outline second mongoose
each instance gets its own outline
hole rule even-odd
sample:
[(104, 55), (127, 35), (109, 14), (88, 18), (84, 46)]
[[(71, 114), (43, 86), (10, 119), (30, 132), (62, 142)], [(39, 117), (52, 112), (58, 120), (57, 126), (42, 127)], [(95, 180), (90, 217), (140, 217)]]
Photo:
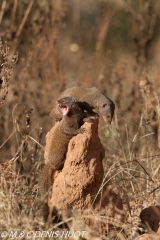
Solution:
[[(57, 101), (57, 106), (60, 110), (61, 111), (63, 116), (61, 121), (60, 122), (54, 130), (52, 137), (51, 135), (51, 140), (48, 144), (47, 149), (48, 149), (47, 154), (47, 163), (43, 168), (39, 178), (39, 185), (41, 196), (44, 196), (44, 202), (47, 201), (48, 195), (48, 193), (52, 185), (53, 181), (53, 175), (54, 171), (62, 169), (64, 163), (68, 145), (71, 138), (79, 133), (83, 133), (86, 129), (82, 128), (81, 127), (84, 121), (92, 122), (93, 121), (89, 118), (87, 113), (82, 110), (76, 101), (73, 97), (65, 97)], [(46, 219), (45, 215), (44, 218)]]
[[(100, 112), (104, 120), (108, 125), (111, 124), (111, 123), (114, 113), (115, 106), (112, 100), (105, 96), (103, 92), (98, 89), (99, 88), (93, 87), (90, 88), (86, 87), (77, 86), (75, 87), (69, 88), (64, 91), (60, 94), (58, 98), (60, 98), (72, 96), (78, 101), (81, 106), (82, 109), (87, 111), (89, 114), (94, 115), (96, 114), (91, 110), (96, 109)], [(61, 119), (62, 119), (62, 113), (56, 104), (54, 107), (51, 112), (50, 114), (50, 118), (51, 117), (58, 121)]]

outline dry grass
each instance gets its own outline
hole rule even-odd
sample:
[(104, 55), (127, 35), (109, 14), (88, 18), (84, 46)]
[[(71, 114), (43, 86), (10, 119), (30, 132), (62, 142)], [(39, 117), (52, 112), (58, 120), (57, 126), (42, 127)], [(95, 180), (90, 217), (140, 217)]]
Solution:
[[(29, 231), (46, 230), (46, 226), (37, 212), (37, 205), (39, 194), (37, 187), (38, 174), (42, 164), (45, 144), (45, 136), (52, 126), (52, 121), (48, 116), (54, 100), (63, 89), (74, 85), (97, 86), (116, 103), (116, 110), (112, 127), (107, 127), (100, 121), (99, 133), (103, 144), (106, 150), (106, 159), (104, 159), (104, 166), (106, 170), (106, 181), (110, 182), (123, 199), (125, 219), (123, 223), (115, 218), (113, 225), (120, 226), (123, 231), (116, 232), (115, 237), (103, 236), (104, 239), (133, 239), (141, 233), (138, 231), (139, 215), (142, 209), (151, 205), (159, 205), (159, 182), (160, 130), (159, 126), (160, 108), (159, 66), (160, 62), (159, 53), (159, 35), (158, 28), (160, 21), (159, 1), (116, 1), (112, 5), (112, 1), (106, 0), (94, 2), (90, 0), (84, 1), (75, 0), (70, 2), (56, 1), (7, 1), (3, 0), (0, 6), (0, 29), (1, 33), (0, 50), (0, 170), (0, 231)], [(86, 239), (99, 239), (96, 233), (97, 229), (88, 229), (83, 222), (82, 217), (78, 215), (69, 222), (69, 229), (77, 229), (77, 225), (83, 229), (87, 229)], [(62, 231), (61, 223), (54, 228)], [(100, 216), (100, 221), (111, 221)]]

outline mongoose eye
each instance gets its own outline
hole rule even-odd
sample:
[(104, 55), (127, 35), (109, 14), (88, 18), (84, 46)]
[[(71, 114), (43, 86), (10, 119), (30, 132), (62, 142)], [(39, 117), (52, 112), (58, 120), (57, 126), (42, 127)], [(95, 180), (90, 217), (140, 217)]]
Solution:
[(70, 99), (72, 102), (76, 102), (76, 99), (74, 97), (70, 97)]
[(72, 108), (77, 108), (77, 106), (75, 102), (71, 104), (71, 108), (74, 109)]
[(106, 103), (102, 105), (103, 108), (108, 107), (108, 104)]

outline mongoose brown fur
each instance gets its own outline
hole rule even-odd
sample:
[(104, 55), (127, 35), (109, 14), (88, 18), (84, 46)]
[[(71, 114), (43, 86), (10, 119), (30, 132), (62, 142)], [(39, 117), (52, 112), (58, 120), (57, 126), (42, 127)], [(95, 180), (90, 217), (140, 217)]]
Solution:
[[(113, 101), (103, 94), (98, 88), (94, 87), (91, 88), (85, 87), (76, 86), (76, 87), (69, 88), (64, 91), (60, 94), (58, 98), (60, 99), (60, 98), (72, 96), (78, 101), (81, 106), (82, 109), (87, 111), (89, 114), (94, 115), (96, 114), (91, 110), (95, 109), (98, 109), (104, 120), (107, 124), (111, 124), (112, 119), (114, 114), (115, 105), (114, 105)], [(54, 107), (51, 112), (50, 114), (50, 118), (51, 117), (58, 121), (61, 120), (62, 116), (62, 113), (56, 104)]]
[(47, 155), (48, 157), (48, 162), (43, 168), (39, 178), (39, 185), (41, 196), (45, 196), (43, 198), (44, 205), (44, 209), (42, 208), (44, 219), (47, 220), (47, 217), (49, 212), (46, 212), (49, 210), (47, 202), (48, 198), (48, 193), (52, 185), (53, 181), (53, 177), (54, 171), (62, 169), (64, 163), (68, 145), (71, 138), (79, 133), (83, 133), (85, 130), (84, 128), (80, 128), (84, 121), (92, 122), (90, 121), (93, 121), (89, 118), (87, 113), (83, 112), (76, 101), (73, 97), (66, 97), (57, 101), (57, 105), (60, 109), (62, 112), (63, 117), (56, 129), (55, 129), (49, 146)]

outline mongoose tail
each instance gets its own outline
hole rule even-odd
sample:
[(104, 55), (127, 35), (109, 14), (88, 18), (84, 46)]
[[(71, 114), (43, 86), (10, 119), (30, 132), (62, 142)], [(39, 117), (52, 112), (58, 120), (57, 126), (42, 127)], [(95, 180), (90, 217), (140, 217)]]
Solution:
[[(101, 92), (98, 88), (94, 87), (91, 88), (85, 87), (76, 86), (76, 87), (69, 88), (64, 91), (60, 94), (58, 98), (68, 97), (71, 96), (75, 98), (78, 103), (79, 101), (79, 107), (81, 104), (81, 107), (83, 111), (87, 111), (90, 115), (96, 115), (96, 113), (92, 111), (94, 110), (92, 109), (97, 109), (100, 113), (107, 124), (110, 125), (114, 114), (115, 106), (112, 100), (110, 99)], [(52, 110), (49, 116), (59, 121), (62, 119), (62, 114), (60, 110), (59, 108), (58, 110), (57, 103)]]
[(53, 181), (53, 177), (56, 170), (55, 170), (48, 164), (46, 164), (42, 169), (41, 174), (40, 172), (39, 183), (39, 189), (41, 196), (41, 208), (43, 216), (45, 222), (47, 222), (48, 217), (50, 210), (48, 206), (48, 196), (51, 189), (51, 188)]

